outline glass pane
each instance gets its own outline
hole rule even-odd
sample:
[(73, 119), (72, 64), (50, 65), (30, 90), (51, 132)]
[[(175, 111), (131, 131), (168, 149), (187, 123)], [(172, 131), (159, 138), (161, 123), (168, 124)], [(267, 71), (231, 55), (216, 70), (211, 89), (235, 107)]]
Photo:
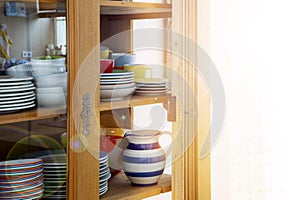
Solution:
[[(67, 130), (66, 126), (67, 118), (66, 114), (68, 93), (67, 72), (65, 53), (62, 48), (66, 45), (66, 23), (61, 23), (57, 29), (56, 18), (40, 18), (39, 9), (43, 8), (49, 10), (54, 4), (40, 2), (41, 8), (35, 3), (28, 3), (24, 2), (6, 2), (0, 4), (1, 9), (0, 16), (1, 21), (0, 38), (0, 62), (1, 66), (0, 89), (0, 198), (25, 199), (39, 199), (43, 197), (66, 199), (66, 141), (65, 137)], [(56, 41), (63, 46), (57, 45)], [(58, 40), (57, 35), (61, 36)]]

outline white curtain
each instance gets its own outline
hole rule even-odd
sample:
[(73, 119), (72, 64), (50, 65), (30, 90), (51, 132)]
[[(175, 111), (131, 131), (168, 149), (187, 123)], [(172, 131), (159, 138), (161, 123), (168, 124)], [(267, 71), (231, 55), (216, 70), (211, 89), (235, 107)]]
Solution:
[(299, 129), (300, 117), (300, 0), (253, 0), (249, 1), (243, 0), (211, 0), (210, 30), (211, 34), (211, 57), (217, 67), (222, 78), (226, 96), (226, 119), (222, 135), (212, 153), (212, 200), (288, 200), (299, 199), (300, 161), (300, 133)]

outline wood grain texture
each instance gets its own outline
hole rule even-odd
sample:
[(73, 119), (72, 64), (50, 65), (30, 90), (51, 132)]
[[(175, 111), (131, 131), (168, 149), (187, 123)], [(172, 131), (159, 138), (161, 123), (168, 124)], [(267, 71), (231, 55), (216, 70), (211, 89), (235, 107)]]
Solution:
[(130, 182), (124, 173), (120, 173), (111, 179), (108, 184), (109, 185), (109, 189), (107, 193), (100, 197), (101, 200), (138, 200), (156, 195), (160, 194), (161, 193), (171, 191), (171, 175), (163, 174), (159, 181), (157, 185), (153, 186), (145, 187), (141, 187), (131, 186)]
[(17, 113), (0, 115), (0, 124), (4, 124), (20, 122), (36, 120), (43, 119), (58, 117), (66, 114), (66, 109), (52, 109), (40, 108), (36, 108), (36, 109), (20, 112)]
[(149, 13), (171, 13), (172, 8), (171, 4), (157, 3), (151, 3), (131, 2), (115, 1), (111, 1), (99, 0), (99, 4), (101, 5), (101, 13), (105, 15), (125, 15)]
[[(67, 0), (67, 25), (68, 51), (69, 83), (69, 91), (70, 97), (68, 103), (69, 107), (68, 114), (68, 143), (67, 147), (68, 155), (68, 199), (72, 200), (91, 199), (99, 199), (99, 152), (100, 146), (99, 127), (99, 114), (94, 109), (97, 103), (97, 86), (99, 82), (99, 77), (100, 71), (99, 67), (100, 51), (99, 45), (100, 41), (99, 18), (100, 14), (99, 5), (96, 1), (82, 0)], [(87, 136), (83, 135), (81, 113), (83, 109), (82, 98), (85, 93), (88, 93), (91, 97), (90, 101), (91, 105), (92, 113), (90, 132)]]

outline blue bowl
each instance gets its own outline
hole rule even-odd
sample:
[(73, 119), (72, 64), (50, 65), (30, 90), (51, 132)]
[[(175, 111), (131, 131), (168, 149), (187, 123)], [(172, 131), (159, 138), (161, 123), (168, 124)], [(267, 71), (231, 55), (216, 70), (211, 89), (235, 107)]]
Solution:
[(115, 65), (113, 66), (121, 67), (119, 66), (124, 66), (124, 64), (134, 64), (136, 60), (136, 56), (135, 54), (123, 53), (113, 53), (112, 55), (112, 59), (116, 60), (115, 61)]

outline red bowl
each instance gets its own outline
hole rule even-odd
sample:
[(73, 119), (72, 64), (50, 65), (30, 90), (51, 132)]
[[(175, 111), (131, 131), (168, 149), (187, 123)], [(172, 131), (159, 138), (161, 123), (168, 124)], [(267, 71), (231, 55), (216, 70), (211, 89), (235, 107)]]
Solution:
[(100, 73), (112, 73), (112, 72), (114, 68), (114, 60), (110, 59), (100, 59)]

